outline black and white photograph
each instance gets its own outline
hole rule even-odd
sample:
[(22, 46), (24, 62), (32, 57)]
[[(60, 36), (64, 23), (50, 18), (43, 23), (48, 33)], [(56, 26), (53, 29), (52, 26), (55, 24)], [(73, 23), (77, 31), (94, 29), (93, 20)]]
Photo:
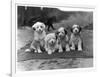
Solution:
[(67, 7), (59, 7), (41, 6), (17, 5), (16, 13), (17, 33), (16, 38), (17, 36), (16, 43), (16, 71), (31, 71), (48, 70), (52, 70), (65, 69), (69, 70), (69, 69), (86, 68), (91, 68), (94, 66), (93, 63), (94, 54), (93, 53), (93, 25), (94, 27), (93, 18), (93, 11), (79, 10), (67, 10), (71, 8)]

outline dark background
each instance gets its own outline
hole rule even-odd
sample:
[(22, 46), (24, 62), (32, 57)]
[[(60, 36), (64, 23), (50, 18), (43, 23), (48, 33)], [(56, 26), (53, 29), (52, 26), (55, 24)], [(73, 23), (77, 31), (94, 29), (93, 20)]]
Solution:
[[(69, 20), (71, 18), (72, 21), (76, 16), (76, 20), (79, 20), (82, 22), (79, 22), (77, 21), (77, 24), (80, 24), (78, 25), (82, 24), (82, 26), (86, 26), (83, 28), (89, 29), (93, 29), (93, 14), (92, 12), (77, 11), (61, 11), (60, 9), (56, 8), (51, 8), (43, 7), (41, 10), (41, 7), (32, 7), (26, 6), (28, 7), (22, 6), (18, 6), (17, 10), (18, 8), (18, 28), (25, 26), (32, 26), (32, 24), (34, 24), (37, 20), (38, 22), (38, 20), (43, 22), (47, 22), (47, 19), (51, 18), (52, 16), (54, 19), (53, 23), (57, 23), (63, 20)], [(85, 17), (84, 16), (86, 16), (87, 14), (87, 18)], [(70, 23), (69, 26), (71, 25)], [(81, 18), (83, 17), (85, 18)], [(82, 19), (82, 21), (80, 20)], [(90, 26), (91, 24), (92, 26)]]

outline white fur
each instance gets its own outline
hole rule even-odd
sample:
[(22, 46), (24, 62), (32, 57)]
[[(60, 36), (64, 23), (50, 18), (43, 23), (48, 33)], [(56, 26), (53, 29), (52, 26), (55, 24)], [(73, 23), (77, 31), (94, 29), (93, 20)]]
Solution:
[[(55, 33), (49, 33), (51, 34), (47, 34), (45, 38), (45, 49), (48, 54), (52, 54), (54, 51), (55, 53), (55, 51), (57, 48), (57, 42), (56, 38)], [(52, 45), (51, 42), (54, 42)], [(50, 44), (51, 44), (51, 45), (50, 46)]]
[(33, 50), (34, 48), (35, 52), (42, 53), (41, 49), (40, 48), (41, 45), (43, 48), (44, 44), (44, 39), (46, 35), (45, 28), (45, 24), (41, 22), (37, 22), (31, 27), (35, 29), (34, 32), (34, 37), (29, 50), (28, 48), (26, 51), (26, 52), (29, 51), (31, 51), (32, 48)]

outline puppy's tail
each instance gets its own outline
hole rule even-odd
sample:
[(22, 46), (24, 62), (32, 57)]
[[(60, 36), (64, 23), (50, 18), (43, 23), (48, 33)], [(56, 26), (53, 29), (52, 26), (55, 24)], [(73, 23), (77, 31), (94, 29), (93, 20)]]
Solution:
[(34, 52), (35, 50), (36, 49), (28, 48), (30, 49), (26, 49), (25, 52)]

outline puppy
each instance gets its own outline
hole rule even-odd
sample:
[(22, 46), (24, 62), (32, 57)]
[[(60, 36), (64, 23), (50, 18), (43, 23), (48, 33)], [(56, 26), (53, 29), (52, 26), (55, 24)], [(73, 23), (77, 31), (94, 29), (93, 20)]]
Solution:
[(57, 38), (55, 34), (56, 33), (49, 33), (51, 34), (47, 34), (45, 38), (45, 48), (46, 52), (50, 55), (51, 53), (52, 55), (53, 51), (54, 53), (57, 48)]
[(46, 35), (45, 28), (45, 24), (41, 22), (36, 22), (32, 27), (32, 28), (34, 31), (34, 37), (32, 42), (30, 46), (30, 49), (27, 49), (26, 52), (33, 50), (36, 52), (41, 53), (43, 52), (41, 51), (40, 47), (44, 47), (44, 39)]
[(80, 33), (81, 31), (81, 27), (78, 25), (74, 24), (72, 27), (71, 31), (72, 33), (71, 32), (70, 42), (71, 46), (71, 50), (76, 50), (76, 47), (78, 51), (82, 51), (82, 41)]
[(70, 51), (69, 42), (69, 38), (67, 30), (66, 31), (64, 27), (60, 27), (57, 31), (56, 33), (58, 42), (59, 50), (59, 52), (63, 52), (64, 50), (62, 49), (65, 49), (65, 51)]

